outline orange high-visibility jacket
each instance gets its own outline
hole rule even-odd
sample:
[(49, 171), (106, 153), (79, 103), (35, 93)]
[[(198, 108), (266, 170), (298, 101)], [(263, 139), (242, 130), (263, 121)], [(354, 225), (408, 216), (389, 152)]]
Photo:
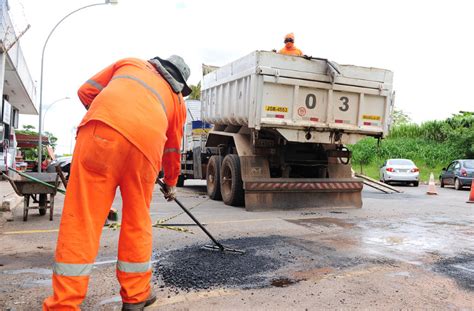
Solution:
[(281, 49), (280, 49), (278, 53), (286, 55), (301, 56), (303, 56), (303, 52), (299, 49), (293, 46), (293, 47), (289, 49), (286, 46)]
[(174, 186), (180, 173), (180, 148), (186, 116), (186, 106), (181, 94), (176, 94), (164, 78), (159, 74), (151, 63), (143, 60), (132, 58), (127, 58), (118, 61), (99, 72), (80, 87), (77, 95), (88, 110), (79, 127), (92, 120), (97, 120), (105, 123), (119, 132), (142, 152), (151, 163), (157, 174), (161, 168), (162, 160), (166, 184)]

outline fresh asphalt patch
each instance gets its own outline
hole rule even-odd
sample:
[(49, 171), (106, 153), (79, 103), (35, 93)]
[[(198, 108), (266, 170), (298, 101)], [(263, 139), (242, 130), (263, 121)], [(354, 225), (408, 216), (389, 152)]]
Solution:
[(434, 270), (439, 273), (446, 275), (455, 280), (458, 285), (463, 288), (474, 292), (474, 254), (467, 254), (461, 254), (457, 256), (444, 259), (437, 261), (434, 266)]
[(273, 236), (269, 237), (259, 237), (223, 240), (219, 242), (227, 247), (245, 250), (245, 254), (237, 254), (203, 249), (201, 244), (170, 251), (158, 253), (155, 274), (163, 281), (166, 286), (183, 290), (198, 289), (207, 289), (219, 287), (231, 287), (248, 288), (264, 286), (268, 281), (267, 273), (277, 270), (284, 265), (283, 260), (276, 260), (267, 254), (266, 250), (278, 244), (278, 237)]
[(155, 267), (155, 282), (172, 289), (189, 291), (190, 290), (202, 290), (220, 288), (235, 288), (246, 289), (268, 287), (286, 287), (305, 279), (305, 275), (310, 275), (314, 270), (331, 271), (339, 269), (344, 269), (360, 265), (387, 264), (386, 260), (368, 257), (365, 258), (336, 249), (315, 241), (274, 235), (264, 237), (250, 237), (229, 239), (220, 241), (226, 247), (245, 250), (245, 254), (224, 253), (202, 249), (202, 245), (194, 245), (179, 249), (157, 252), (154, 257), (158, 260)]

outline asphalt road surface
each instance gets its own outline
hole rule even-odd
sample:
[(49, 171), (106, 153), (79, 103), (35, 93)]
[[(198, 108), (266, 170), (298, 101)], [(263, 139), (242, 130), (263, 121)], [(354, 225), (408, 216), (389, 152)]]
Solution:
[[(170, 224), (172, 228), (154, 227), (153, 288), (158, 296), (157, 302), (146, 310), (270, 310), (369, 309), (474, 309), (474, 205), (465, 203), (469, 195), (469, 190), (439, 189), (439, 196), (429, 196), (425, 194), (427, 187), (400, 187), (404, 192), (400, 194), (385, 194), (369, 189), (363, 189), (363, 209), (341, 209), (257, 212), (247, 212), (243, 209), (226, 206), (221, 202), (208, 200), (203, 183), (187, 182), (186, 187), (180, 189), (179, 198), (224, 245), (247, 251), (242, 255), (202, 250), (202, 246), (211, 242), (186, 215), (177, 215), (182, 211), (172, 202), (165, 202), (156, 187), (150, 213), (153, 220)], [(51, 293), (51, 270), (63, 198), (58, 194), (54, 221), (50, 222), (47, 217), (31, 212), (27, 222), (22, 221), (20, 207), (16, 210), (15, 221), (6, 223), (0, 227), (0, 310), (39, 310), (43, 299)], [(104, 228), (100, 250), (91, 278), (88, 295), (82, 306), (83, 310), (120, 310), (119, 285), (115, 278), (116, 249), (120, 229)], [(120, 198), (118, 193), (113, 206), (120, 210)]]

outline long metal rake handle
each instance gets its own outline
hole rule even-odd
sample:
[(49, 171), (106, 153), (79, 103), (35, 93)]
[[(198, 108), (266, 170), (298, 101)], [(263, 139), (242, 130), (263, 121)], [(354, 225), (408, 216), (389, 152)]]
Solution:
[[(187, 215), (198, 225), (201, 229), (212, 241), (221, 251), (225, 250), (224, 246), (216, 240), (208, 230), (202, 225), (186, 207), (176, 198), (173, 199)], [(165, 185), (162, 181), (158, 179), (157, 182), (165, 192)]]

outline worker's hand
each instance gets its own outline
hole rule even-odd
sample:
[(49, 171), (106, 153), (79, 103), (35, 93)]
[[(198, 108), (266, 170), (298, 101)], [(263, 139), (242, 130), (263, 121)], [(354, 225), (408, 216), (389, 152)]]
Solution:
[(175, 186), (170, 186), (166, 184), (164, 184), (164, 186), (161, 190), (161, 191), (164, 195), (164, 198), (168, 201), (172, 201), (176, 198), (177, 190)]
[(310, 60), (312, 59), (312, 56), (308, 55), (303, 55), (303, 58)]
[(278, 51), (276, 49), (272, 49), (272, 52), (276, 53)]

